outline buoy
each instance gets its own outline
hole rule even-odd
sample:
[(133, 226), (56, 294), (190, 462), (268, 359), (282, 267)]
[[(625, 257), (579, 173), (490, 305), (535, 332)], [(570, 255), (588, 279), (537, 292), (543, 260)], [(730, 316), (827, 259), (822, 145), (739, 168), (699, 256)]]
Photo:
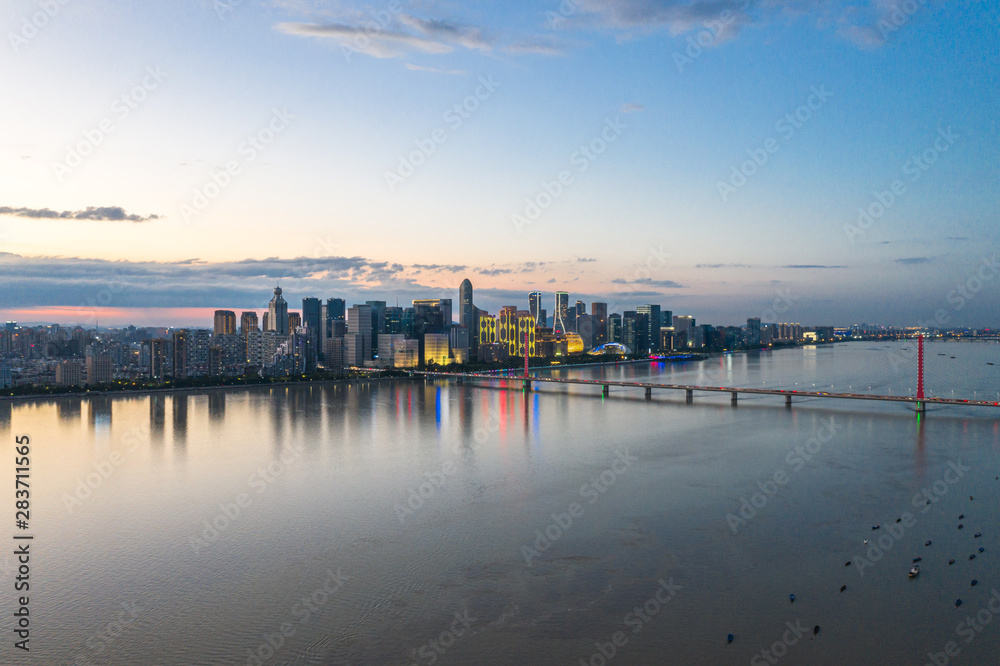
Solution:
[(957, 607), (961, 606), (962, 602), (961, 599), (957, 599), (955, 603), (956, 608)]
[(872, 527), (873, 532), (875, 530), (881, 529), (879, 524), (877, 524)]
[(925, 546), (929, 546), (933, 543), (932, 542), (931, 540), (927, 540), (925, 543)]
[(955, 560), (954, 559), (950, 559), (948, 563), (950, 565), (954, 564)]
[(731, 633), (730, 632), (727, 636), (727, 643), (732, 643), (734, 639), (734, 635)]
[(960, 530), (964, 528), (964, 525), (960, 523), (958, 526), (958, 530), (959, 528)]
[(979, 533), (977, 532), (974, 536), (974, 538), (978, 538), (981, 537), (981, 533)]
[(976, 586), (978, 583), (979, 582), (975, 579), (974, 578), (971, 582), (971, 586)]
[(851, 561), (847, 561), (845, 564), (845, 567), (851, 565)]
[(789, 597), (791, 603), (794, 603), (795, 599), (795, 598), (794, 594), (790, 594)]
[(975, 559), (976, 555), (975, 554), (971, 554), (969, 557), (969, 560), (971, 560)]
[(979, 550), (980, 553), (984, 552), (984, 548), (982, 547), (980, 547)]
[(965, 515), (963, 514), (962, 513), (959, 517), (960, 521), (962, 519), (964, 519)]
[(840, 588), (840, 592), (844, 592), (847, 588), (847, 587), (848, 586), (844, 585)]
[(820, 626), (819, 625), (815, 625), (813, 632), (815, 636), (816, 635), (818, 634), (820, 630)]
[(917, 557), (912, 560), (913, 563), (917, 563), (922, 561), (922, 557)]
[(897, 518), (896, 523), (900, 523), (901, 522), (901, 518)]

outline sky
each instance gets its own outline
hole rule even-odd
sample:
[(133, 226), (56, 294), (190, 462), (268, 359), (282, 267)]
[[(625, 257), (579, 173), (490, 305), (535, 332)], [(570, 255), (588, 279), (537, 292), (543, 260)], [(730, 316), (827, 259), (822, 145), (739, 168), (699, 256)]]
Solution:
[(1000, 52), (997, 3), (924, 0), (573, 0), (533, 2), (222, 0), (123, 3), (110, 0), (10, 0), (0, 7), (0, 87), (5, 91), (0, 146), (0, 318), (70, 324), (210, 325), (212, 309), (264, 309), (276, 283), (295, 310), (304, 296), (408, 304), (414, 298), (457, 297), (462, 278), (474, 283), (476, 306), (495, 312), (505, 304), (527, 308), (527, 292), (542, 291), (550, 313), (555, 290), (620, 312), (650, 302), (709, 324), (733, 325), (754, 316), (809, 325), (887, 324), (999, 327)]

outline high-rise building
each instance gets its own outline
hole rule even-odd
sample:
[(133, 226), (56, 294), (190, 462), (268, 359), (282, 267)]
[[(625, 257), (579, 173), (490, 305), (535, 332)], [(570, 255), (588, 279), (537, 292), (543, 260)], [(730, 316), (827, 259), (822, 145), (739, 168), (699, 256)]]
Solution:
[(659, 305), (651, 304), (648, 305), (642, 305), (637, 308), (638, 313), (646, 315), (646, 321), (647, 329), (645, 333), (645, 341), (647, 346), (642, 352), (649, 353), (660, 351), (660, 330), (662, 323), (661, 309)]
[(420, 306), (427, 306), (440, 308), (442, 315), (442, 325), (446, 328), (450, 327), (453, 323), (452, 318), (452, 299), (415, 299), (412, 306), (416, 309)]
[(761, 322), (760, 318), (755, 317), (747, 319), (746, 334), (746, 345), (753, 347), (761, 345)]
[(344, 299), (336, 298), (331, 298), (327, 300), (327, 319), (331, 321), (336, 320), (345, 320), (346, 308)]
[(87, 384), (93, 385), (110, 383), (113, 379), (113, 363), (110, 355), (101, 353), (91, 355), (86, 357), (87, 380)]
[(613, 313), (608, 316), (608, 342), (622, 343), (622, 316), (618, 313)]
[(250, 311), (245, 311), (241, 313), (240, 322), (240, 333), (244, 334), (249, 331), (254, 330), (258, 330), (258, 316), (256, 312)]
[(567, 292), (555, 292), (555, 307), (553, 325), (553, 332), (557, 335), (569, 332), (568, 323), (569, 315), (568, 300), (569, 296)]
[(365, 360), (373, 358), (372, 349), (372, 311), (370, 305), (356, 305), (348, 309), (347, 316), (348, 364), (354, 366), (361, 366)]
[(608, 322), (607, 303), (599, 302), (593, 302), (591, 305), (592, 329), (593, 335), (593, 345), (598, 346), (608, 342), (608, 330), (607, 332)]
[(59, 385), (74, 386), (78, 386), (82, 384), (82, 375), (79, 361), (65, 360), (56, 365), (55, 374), (55, 383)]
[(300, 313), (294, 311), (287, 314), (287, 318), (288, 334), (294, 333), (301, 325), (302, 327), (302, 322)]
[(266, 325), (266, 330), (275, 332), (281, 335), (288, 335), (289, 331), (288, 313), (287, 304), (283, 297), (281, 288), (276, 286), (274, 290), (274, 296), (269, 303)]
[(166, 340), (159, 338), (149, 340), (150, 355), (149, 356), (149, 374), (151, 380), (163, 380), (166, 373)]
[(222, 375), (223, 369), (223, 351), (222, 346), (214, 345), (209, 347), (208, 356), (207, 375), (210, 377), (217, 377)]
[(373, 357), (377, 353), (378, 349), (379, 336), (385, 332), (385, 319), (386, 301), (366, 301), (366, 304), (371, 308), (372, 316), (372, 328), (371, 333)]
[(235, 312), (228, 310), (216, 310), (214, 314), (214, 335), (232, 334), (236, 332), (236, 319)]
[(537, 322), (542, 322), (538, 325), (544, 326), (544, 323), (541, 318), (541, 314), (542, 292), (534, 291), (529, 293), (529, 311), (531, 315)]
[(318, 342), (321, 323), (321, 301), (317, 298), (308, 297), (302, 299), (302, 319), (303, 325), (307, 327)]
[(390, 335), (402, 334), (404, 332), (403, 325), (403, 308), (396, 306), (388, 306), (385, 310), (385, 332)]
[(572, 320), (573, 331), (575, 332), (580, 330), (579, 322), (580, 318), (587, 313), (587, 306), (581, 301), (577, 301), (570, 313), (570, 318)]
[(471, 330), (474, 326), (475, 308), (473, 301), (473, 286), (470, 280), (464, 279), (459, 288), (459, 324)]
[(433, 364), (439, 366), (443, 366), (448, 365), (450, 361), (449, 356), (449, 335), (445, 334), (439, 334), (429, 333), (424, 335), (424, 342), (423, 361), (425, 365)]
[(173, 371), (172, 372), (174, 379), (180, 379), (188, 377), (188, 332), (185, 328), (174, 332), (172, 336), (173, 347), (172, 364)]

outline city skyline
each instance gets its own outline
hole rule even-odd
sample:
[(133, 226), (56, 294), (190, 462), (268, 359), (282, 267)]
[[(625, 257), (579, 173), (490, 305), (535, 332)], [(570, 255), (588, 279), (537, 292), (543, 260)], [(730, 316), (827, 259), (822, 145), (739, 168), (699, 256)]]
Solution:
[[(968, 283), (997, 275), (996, 98), (980, 88), (1000, 57), (991, 46), (997, 11), (984, 3), (892, 2), (666, 2), (627, 0), (455, 7), (443, 4), (181, 2), (162, 7), (129, 8), (86, 1), (60, 4), (39, 28), (34, 2), (19, 0), (0, 9), (7, 42), (0, 82), (21, 94), (0, 137), (0, 176), (10, 186), (0, 201), (1, 317), (26, 321), (69, 321), (117, 284), (102, 320), (147, 323), (191, 323), (199, 317), (184, 308), (252, 307), (256, 294), (278, 280), (295, 295), (336, 293), (354, 302), (453, 294), (466, 275), (491, 310), (527, 291), (567, 291), (586, 301), (613, 301), (622, 289), (720, 323), (736, 323), (791, 290), (796, 319), (916, 325), (943, 311), (952, 325), (994, 326), (994, 303)], [(118, 34), (113, 55), (93, 35)], [(194, 34), (188, 28), (190, 16), (202, 17)]]

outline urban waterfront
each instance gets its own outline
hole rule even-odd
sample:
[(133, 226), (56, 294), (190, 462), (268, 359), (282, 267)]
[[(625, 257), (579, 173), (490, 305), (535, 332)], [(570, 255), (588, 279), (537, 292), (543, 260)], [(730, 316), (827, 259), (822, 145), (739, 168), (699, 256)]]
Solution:
[[(175, 664), (690, 663), (924, 663), (954, 640), (959, 652), (950, 663), (991, 663), (1000, 642), (1000, 629), (982, 621), (1000, 581), (1000, 536), (995, 532), (1000, 484), (1000, 414), (986, 408), (933, 408), (921, 419), (903, 405), (805, 400), (788, 410), (779, 398), (744, 398), (734, 409), (725, 394), (684, 403), (683, 393), (644, 400), (640, 391), (543, 387), (531, 393), (492, 387), (396, 380), (163, 395), (3, 402), (0, 421), (11, 458), (15, 434), (31, 436), (33, 458), (32, 662), (15, 655), (13, 663)], [(906, 395), (913, 385), (912, 343), (857, 343), (713, 357), (707, 361), (560, 370), (568, 376), (615, 377), (649, 382), (769, 386), (824, 385)], [(928, 393), (985, 394), (997, 388), (996, 343), (929, 343)], [(920, 577), (906, 578), (914, 557), (922, 557)], [(0, 563), (12, 575), (16, 562), (9, 554)], [(14, 612), (6, 594), (0, 612)]]

